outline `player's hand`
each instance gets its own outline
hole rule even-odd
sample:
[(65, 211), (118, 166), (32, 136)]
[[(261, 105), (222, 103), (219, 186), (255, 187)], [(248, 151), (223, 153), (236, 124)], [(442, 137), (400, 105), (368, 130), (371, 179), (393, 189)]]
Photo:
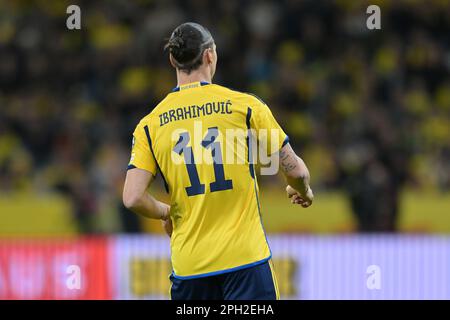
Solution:
[(173, 231), (173, 227), (171, 218), (170, 217), (166, 220), (162, 220), (162, 225), (164, 229), (164, 230), (169, 237), (171, 237)]
[(163, 228), (168, 236), (171, 237), (173, 231), (173, 227), (172, 222), (170, 216), (170, 206), (164, 203), (161, 203), (162, 207), (162, 211), (163, 213), (161, 219)]
[(311, 188), (309, 186), (305, 194), (301, 194), (296, 190), (290, 186), (289, 185), (286, 187), (286, 191), (289, 198), (291, 198), (291, 202), (294, 204), (299, 204), (304, 208), (305, 208), (309, 207), (312, 203), (314, 199), (314, 196)]

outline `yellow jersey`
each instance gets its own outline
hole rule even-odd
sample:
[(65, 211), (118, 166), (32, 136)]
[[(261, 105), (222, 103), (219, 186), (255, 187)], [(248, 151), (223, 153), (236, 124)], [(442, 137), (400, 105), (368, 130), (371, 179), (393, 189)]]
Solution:
[(262, 131), (267, 131), (265, 144), (273, 146), (265, 155), (275, 153), (288, 142), (288, 138), (275, 119), (267, 105), (252, 95), (232, 90), (219, 85), (201, 82), (197, 82), (177, 87), (154, 108), (152, 112), (142, 119), (134, 131), (132, 152), (129, 168), (138, 168), (146, 170), (155, 175), (160, 171), (170, 198), (170, 214), (173, 224), (173, 232), (171, 238), (171, 257), (174, 277), (184, 279), (214, 275), (253, 266), (270, 260), (271, 253), (262, 224), (258, 194), (258, 186), (254, 170), (252, 141), (259, 142)]

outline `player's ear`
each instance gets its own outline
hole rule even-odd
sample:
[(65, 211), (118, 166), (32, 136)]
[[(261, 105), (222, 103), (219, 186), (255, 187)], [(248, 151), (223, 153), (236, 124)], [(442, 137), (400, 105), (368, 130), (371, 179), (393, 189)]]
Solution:
[(169, 59), (171, 64), (175, 69), (176, 67), (176, 63), (175, 65), (174, 59), (172, 55), (173, 54), (169, 54)]
[(213, 63), (214, 61), (214, 53), (212, 49), (213, 48), (209, 48), (205, 50), (204, 55), (204, 60), (208, 65)]

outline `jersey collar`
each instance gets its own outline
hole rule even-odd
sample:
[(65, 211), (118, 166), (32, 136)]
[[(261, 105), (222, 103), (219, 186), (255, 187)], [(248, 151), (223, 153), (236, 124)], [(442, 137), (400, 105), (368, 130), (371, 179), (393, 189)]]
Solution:
[(209, 85), (210, 83), (203, 81), (199, 81), (201, 82), (194, 82), (179, 86), (176, 87), (172, 89), (172, 92), (176, 92), (179, 91), (193, 88), (202, 86)]

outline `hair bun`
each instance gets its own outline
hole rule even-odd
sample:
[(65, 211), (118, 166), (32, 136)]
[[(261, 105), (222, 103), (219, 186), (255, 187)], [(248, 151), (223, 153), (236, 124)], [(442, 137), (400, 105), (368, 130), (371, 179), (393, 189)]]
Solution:
[(169, 42), (169, 48), (170, 50), (177, 49), (179, 49), (178, 50), (183, 48), (185, 44), (185, 42), (182, 37), (176, 36), (175, 36), (171, 38)]

